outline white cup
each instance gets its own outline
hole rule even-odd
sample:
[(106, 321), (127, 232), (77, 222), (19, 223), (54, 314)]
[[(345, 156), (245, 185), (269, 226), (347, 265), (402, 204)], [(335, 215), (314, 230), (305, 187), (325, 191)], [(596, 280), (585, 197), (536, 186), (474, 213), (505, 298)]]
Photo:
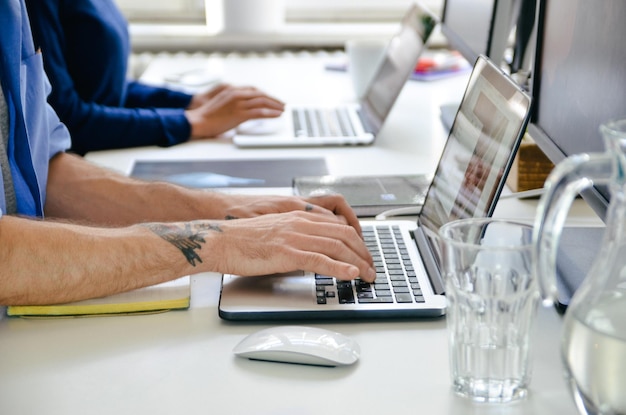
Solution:
[(364, 95), (369, 84), (384, 55), (388, 41), (382, 40), (353, 40), (346, 41), (345, 47), (348, 63), (348, 72), (352, 81), (355, 94), (359, 99)]
[(222, 0), (223, 12), (223, 32), (230, 33), (260, 33), (275, 32), (281, 29), (284, 23), (284, 0)]

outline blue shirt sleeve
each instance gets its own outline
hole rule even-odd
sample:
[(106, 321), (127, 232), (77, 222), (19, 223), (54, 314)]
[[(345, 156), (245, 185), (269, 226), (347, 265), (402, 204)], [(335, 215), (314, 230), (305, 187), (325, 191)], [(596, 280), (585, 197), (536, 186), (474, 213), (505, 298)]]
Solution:
[(44, 65), (52, 86), (49, 102), (72, 134), (72, 151), (83, 155), (89, 151), (152, 145), (169, 146), (188, 140), (192, 129), (183, 113), (191, 99), (190, 95), (126, 81), (128, 55), (130, 48), (126, 21), (112, 0), (88, 0), (77, 2), (54, 0), (40, 1), (26, 0), (28, 8), (36, 47), (40, 47), (43, 53)]
[(129, 108), (138, 107), (146, 107), (150, 106), (166, 108), (185, 108), (190, 104), (192, 96), (188, 94), (166, 88), (151, 86), (135, 81), (130, 81), (127, 85), (127, 95), (124, 105)]

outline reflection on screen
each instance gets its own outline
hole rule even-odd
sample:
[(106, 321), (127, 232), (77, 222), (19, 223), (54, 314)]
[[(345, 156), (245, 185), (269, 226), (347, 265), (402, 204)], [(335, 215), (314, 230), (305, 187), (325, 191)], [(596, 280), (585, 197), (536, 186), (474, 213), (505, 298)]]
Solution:
[(420, 222), (435, 233), (442, 224), (454, 219), (486, 216), (492, 213), (495, 198), (503, 185), (504, 175), (511, 162), (527, 117), (530, 99), (494, 68), (478, 60), (478, 66), (473, 71), (467, 91), (445, 147), (434, 179), (424, 204), (420, 218)]

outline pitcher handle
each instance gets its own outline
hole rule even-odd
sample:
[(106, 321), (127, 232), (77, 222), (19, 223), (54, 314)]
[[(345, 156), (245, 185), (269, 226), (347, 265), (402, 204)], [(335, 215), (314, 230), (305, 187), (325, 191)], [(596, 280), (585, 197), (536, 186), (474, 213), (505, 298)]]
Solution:
[(575, 154), (557, 164), (546, 180), (544, 187), (544, 193), (540, 199), (536, 214), (533, 233), (533, 251), (535, 271), (544, 305), (549, 306), (553, 305), (557, 300), (558, 295), (556, 269), (557, 248), (564, 224), (573, 201), (580, 192), (595, 184), (608, 184), (612, 176), (612, 163), (614, 158), (608, 153)]

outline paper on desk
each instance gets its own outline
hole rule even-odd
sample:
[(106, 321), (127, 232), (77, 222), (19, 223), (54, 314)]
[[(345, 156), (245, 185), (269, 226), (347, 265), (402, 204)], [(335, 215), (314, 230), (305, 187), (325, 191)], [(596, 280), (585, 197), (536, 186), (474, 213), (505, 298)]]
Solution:
[(146, 287), (105, 297), (55, 305), (9, 306), (6, 311), (9, 316), (34, 317), (57, 317), (101, 315), (137, 314), (159, 312), (175, 309), (181, 309), (188, 308), (190, 304), (190, 276), (185, 276), (174, 280)]

